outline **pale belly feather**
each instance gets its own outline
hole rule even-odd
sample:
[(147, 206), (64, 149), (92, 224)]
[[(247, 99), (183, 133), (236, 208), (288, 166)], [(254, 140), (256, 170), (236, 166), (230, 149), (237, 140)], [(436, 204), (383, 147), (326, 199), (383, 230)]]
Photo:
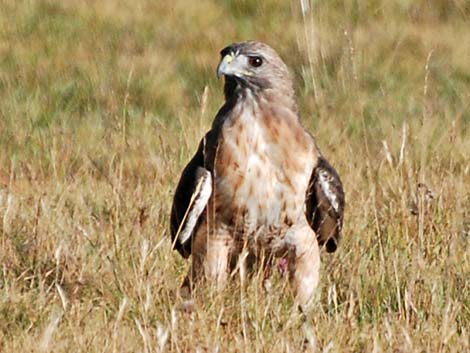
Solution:
[[(219, 220), (225, 223), (230, 223), (245, 235), (255, 234), (260, 235), (279, 234), (283, 233), (293, 224), (305, 218), (304, 211), (305, 195), (313, 165), (313, 158), (309, 158), (304, 146), (296, 146), (296, 141), (289, 141), (286, 145), (273, 140), (273, 137), (269, 134), (269, 130), (257, 123), (250, 125), (246, 133), (241, 135), (243, 139), (233, 131), (225, 134), (215, 166), (220, 172), (215, 174), (215, 191)], [(291, 158), (304, 158), (305, 162), (301, 168), (292, 168)]]

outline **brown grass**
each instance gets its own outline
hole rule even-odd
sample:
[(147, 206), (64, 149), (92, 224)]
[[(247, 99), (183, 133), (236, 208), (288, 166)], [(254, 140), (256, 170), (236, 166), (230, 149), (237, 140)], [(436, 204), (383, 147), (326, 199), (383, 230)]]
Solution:
[[(300, 2), (270, 1), (132, 1), (106, 0), (98, 2), (5, 0), (0, 6), (0, 293), (0, 351), (5, 352), (41, 351), (190, 352), (297, 352), (303, 348), (326, 352), (468, 352), (470, 319), (470, 104), (470, 7), (466, 1), (451, 0), (427, 1), (312, 2), (302, 17)], [(348, 200), (344, 239), (337, 253), (322, 257), (322, 282), (316, 306), (304, 324), (292, 308), (292, 298), (283, 280), (277, 277), (272, 291), (266, 293), (255, 279), (242, 291), (236, 279), (221, 295), (208, 288), (199, 288), (192, 313), (185, 312), (175, 294), (188, 265), (171, 250), (168, 235), (169, 209), (177, 178), (222, 102), (222, 84), (215, 77), (219, 49), (230, 42), (251, 38), (264, 40), (276, 47), (294, 72), (303, 120), (343, 178)]]

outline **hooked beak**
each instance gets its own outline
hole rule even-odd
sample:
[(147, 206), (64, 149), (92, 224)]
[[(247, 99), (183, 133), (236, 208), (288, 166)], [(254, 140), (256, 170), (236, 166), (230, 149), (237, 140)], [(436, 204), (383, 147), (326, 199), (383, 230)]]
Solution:
[(235, 54), (234, 53), (230, 53), (226, 55), (222, 58), (222, 59), (218, 66), (217, 71), (217, 75), (219, 79), (222, 75), (231, 75), (235, 74), (233, 66), (233, 62), (235, 58)]

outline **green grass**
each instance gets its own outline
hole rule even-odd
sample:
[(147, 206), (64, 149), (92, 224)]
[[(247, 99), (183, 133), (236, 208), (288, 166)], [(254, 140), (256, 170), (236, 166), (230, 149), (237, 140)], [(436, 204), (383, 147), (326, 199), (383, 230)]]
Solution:
[[(199, 351), (242, 352), (297, 352), (305, 345), (314, 351), (345, 352), (462, 352), (470, 350), (470, 83), (470, 6), (467, 1), (335, 1), (311, 2), (310, 10), (302, 16), (300, 1), (193, 1), (106, 0), (98, 2), (5, 0), (0, 5), (0, 307), (0, 351), (5, 352), (34, 351), (74, 352)], [(342, 177), (347, 197), (344, 239), (337, 254), (322, 254), (322, 279), (317, 303), (304, 324), (292, 309), (292, 297), (283, 279), (275, 278), (273, 291), (265, 292), (255, 279), (242, 291), (236, 278), (221, 295), (204, 286), (198, 290), (193, 312), (185, 312), (176, 294), (188, 264), (169, 248), (168, 225), (171, 198), (179, 175), (223, 101), (222, 84), (215, 75), (220, 49), (233, 41), (258, 38), (275, 46), (294, 73), (302, 119)]]

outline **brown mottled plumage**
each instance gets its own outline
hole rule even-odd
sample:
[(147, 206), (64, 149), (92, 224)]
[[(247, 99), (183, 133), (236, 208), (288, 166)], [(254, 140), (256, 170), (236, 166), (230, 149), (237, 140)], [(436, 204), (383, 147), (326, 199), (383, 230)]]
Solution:
[[(296, 290), (299, 304), (306, 305), (312, 297), (319, 281), (319, 247), (325, 244), (328, 252), (335, 251), (340, 237), (343, 219), (344, 195), (340, 179), (335, 170), (321, 154), (313, 138), (304, 128), (299, 119), (292, 81), (288, 68), (274, 50), (264, 43), (250, 41), (231, 45), (222, 50), (218, 74), (225, 76), (225, 103), (216, 116), (211, 129), (202, 140), (196, 153), (183, 172), (175, 194), (171, 217), (171, 233), (174, 246), (184, 257), (192, 256), (192, 266), (185, 283), (188, 287), (203, 276), (215, 279), (219, 286), (223, 285), (228, 273), (234, 270), (240, 259), (251, 258), (241, 268), (263, 262), (262, 258), (283, 257), (289, 260), (290, 277)], [(239, 256), (245, 250), (249, 256)]]

